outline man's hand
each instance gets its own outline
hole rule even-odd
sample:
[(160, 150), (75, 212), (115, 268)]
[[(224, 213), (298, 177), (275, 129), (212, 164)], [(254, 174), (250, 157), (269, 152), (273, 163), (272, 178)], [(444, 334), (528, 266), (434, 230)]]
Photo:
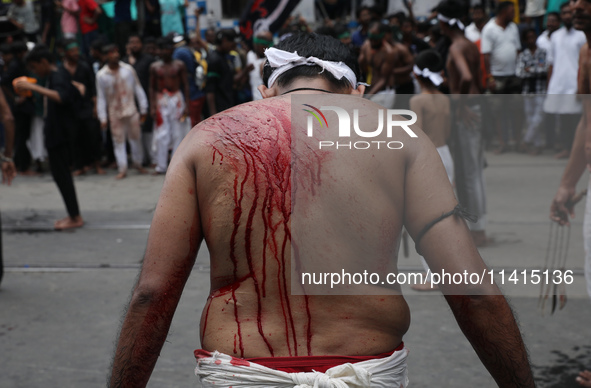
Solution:
[(140, 122), (141, 124), (145, 123), (145, 122), (147, 118), (147, 114), (143, 113), (145, 114), (141, 114), (140, 117)]
[(86, 89), (85, 85), (79, 82), (75, 81), (71, 81), (72, 84), (74, 85), (81, 95), (82, 96), (86, 95), (85, 94)]
[(575, 187), (570, 187), (560, 186), (552, 202), (550, 213), (550, 217), (553, 221), (558, 223), (562, 226), (566, 225), (570, 225), (569, 216), (574, 219), (574, 205), (572, 200), (575, 195)]
[(487, 86), (490, 91), (494, 93), (496, 90), (496, 82), (493, 76), (489, 76), (487, 80)]
[(16, 170), (14, 163), (15, 162), (9, 161), (2, 161), (4, 162), (0, 162), (1, 163), (2, 177), (2, 183), (8, 185), (9, 187), (12, 181), (16, 176), (17, 175)]
[(15, 90), (17, 93), (21, 93), (25, 91), (32, 90), (30, 91), (34, 90), (36, 85), (25, 80), (18, 80), (14, 85)]
[(106, 131), (108, 126), (108, 124), (105, 120), (105, 122), (101, 122), (101, 129), (102, 131)]

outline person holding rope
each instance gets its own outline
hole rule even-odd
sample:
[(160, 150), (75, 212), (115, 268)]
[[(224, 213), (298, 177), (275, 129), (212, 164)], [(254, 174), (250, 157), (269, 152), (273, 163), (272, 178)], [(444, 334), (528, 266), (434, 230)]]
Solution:
[[(574, 14), (574, 27), (585, 33), (587, 42), (580, 51), (579, 60), (578, 94), (582, 95), (583, 107), (583, 114), (577, 127), (571, 153), (566, 167), (563, 173), (559, 188), (552, 202), (550, 210), (550, 218), (561, 226), (570, 225), (569, 217), (575, 217), (574, 209), (576, 190), (576, 185), (586, 168), (591, 170), (591, 95), (591, 59), (589, 45), (591, 41), (591, 3), (587, 0), (578, 0), (571, 3)], [(585, 257), (585, 276), (587, 284), (587, 292), (591, 298), (591, 196), (587, 194), (583, 226)], [(591, 371), (585, 369), (575, 380), (582, 386), (591, 388)], [(587, 191), (591, 186), (591, 181), (589, 181)]]

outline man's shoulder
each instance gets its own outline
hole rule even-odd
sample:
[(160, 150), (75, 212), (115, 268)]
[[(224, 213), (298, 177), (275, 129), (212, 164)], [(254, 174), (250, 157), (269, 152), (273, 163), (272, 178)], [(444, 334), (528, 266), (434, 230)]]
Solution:
[(482, 35), (495, 33), (500, 28), (497, 24), (494, 18), (493, 18), (486, 23), (482, 30)]

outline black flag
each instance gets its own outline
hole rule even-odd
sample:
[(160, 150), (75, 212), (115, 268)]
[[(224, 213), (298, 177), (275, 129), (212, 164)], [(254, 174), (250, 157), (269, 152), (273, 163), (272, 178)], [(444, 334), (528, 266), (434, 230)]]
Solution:
[(250, 0), (240, 20), (240, 31), (246, 41), (251, 41), (254, 35), (261, 31), (267, 30), (274, 34), (280, 29), (300, 0)]

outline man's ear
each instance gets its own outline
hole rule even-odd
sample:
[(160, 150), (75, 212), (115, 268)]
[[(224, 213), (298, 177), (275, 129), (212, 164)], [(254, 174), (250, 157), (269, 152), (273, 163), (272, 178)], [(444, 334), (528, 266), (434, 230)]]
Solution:
[(264, 85), (259, 85), (257, 88), (261, 94), (263, 98), (264, 99), (274, 97), (278, 95), (277, 91), (276, 86), (274, 86), (270, 88), (268, 88)]
[(366, 86), (361, 84), (357, 86), (357, 89), (352, 89), (350, 94), (352, 95), (356, 95), (363, 96), (365, 92)]

